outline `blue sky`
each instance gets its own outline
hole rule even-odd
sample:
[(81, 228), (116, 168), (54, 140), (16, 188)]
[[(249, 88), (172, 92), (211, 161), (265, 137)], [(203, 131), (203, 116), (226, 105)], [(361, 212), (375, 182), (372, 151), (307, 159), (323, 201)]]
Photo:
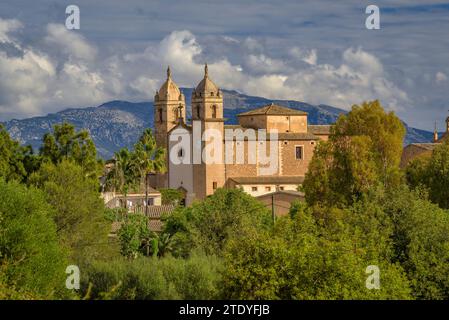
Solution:
[[(45, 114), (70, 107), (94, 106), (112, 99), (135, 101), (150, 100), (164, 79), (167, 64), (171, 65), (174, 79), (181, 86), (194, 86), (201, 80), (203, 62), (208, 62), (211, 76), (220, 87), (269, 98), (298, 100), (316, 104), (323, 103), (346, 109), (365, 100), (378, 98), (387, 109), (393, 110), (412, 126), (430, 130), (437, 120), (439, 129), (443, 130), (449, 106), (449, 2), (445, 1), (296, 1), (234, 1), (52, 1), (1, 1), (0, 6), (0, 121)], [(65, 7), (70, 4), (78, 5), (81, 11), (81, 30), (65, 29)], [(365, 7), (370, 4), (379, 5), (381, 16), (381, 30), (365, 29)]]

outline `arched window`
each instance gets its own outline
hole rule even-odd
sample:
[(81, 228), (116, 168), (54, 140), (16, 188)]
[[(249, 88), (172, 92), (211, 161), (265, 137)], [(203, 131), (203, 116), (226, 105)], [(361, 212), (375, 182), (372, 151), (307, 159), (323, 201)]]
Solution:
[(159, 122), (162, 123), (163, 122), (163, 118), (162, 109), (161, 107), (159, 110)]
[(212, 118), (217, 118), (217, 107), (218, 106), (214, 105), (212, 107)]
[(197, 111), (197, 118), (200, 119), (201, 118), (200, 115), (200, 105), (197, 105), (196, 109)]

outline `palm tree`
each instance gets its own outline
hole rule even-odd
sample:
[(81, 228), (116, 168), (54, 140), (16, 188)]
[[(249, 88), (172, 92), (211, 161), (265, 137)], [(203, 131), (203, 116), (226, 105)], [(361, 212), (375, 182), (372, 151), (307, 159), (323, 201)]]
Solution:
[(145, 181), (145, 214), (148, 215), (148, 178), (149, 174), (154, 173), (164, 173), (166, 169), (165, 158), (165, 149), (157, 146), (155, 138), (152, 133), (151, 129), (147, 128), (142, 135), (139, 140), (134, 147), (134, 163), (139, 174), (141, 184)]
[(127, 148), (123, 148), (114, 154), (114, 167), (108, 175), (106, 181), (107, 186), (111, 187), (115, 190), (119, 190), (124, 196), (125, 204), (125, 210), (127, 207), (127, 197), (128, 191), (131, 186), (135, 184), (136, 177), (136, 173), (135, 169), (133, 165), (133, 159), (132, 154)]

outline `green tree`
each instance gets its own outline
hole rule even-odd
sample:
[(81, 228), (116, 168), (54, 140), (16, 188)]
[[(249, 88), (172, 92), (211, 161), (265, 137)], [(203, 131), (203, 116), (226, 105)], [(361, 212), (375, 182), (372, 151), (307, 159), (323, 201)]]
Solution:
[(227, 241), (232, 237), (242, 237), (246, 234), (248, 230), (247, 226), (258, 229), (270, 228), (272, 225), (271, 213), (263, 204), (239, 189), (217, 189), (214, 194), (210, 196), (203, 201), (194, 203), (192, 206), (185, 208), (180, 208), (171, 215), (166, 218), (164, 231), (173, 236), (174, 246), (179, 248), (174, 251), (181, 255), (188, 255), (189, 251), (196, 247), (202, 249), (208, 254), (215, 254), (220, 255)]
[(86, 130), (76, 131), (74, 125), (65, 122), (59, 125), (57, 123), (53, 128), (53, 132), (44, 134), (43, 143), (40, 149), (40, 154), (43, 160), (49, 160), (55, 165), (64, 159), (68, 160), (72, 160), (77, 164), (82, 167), (85, 176), (90, 178), (97, 179), (101, 172), (103, 164), (101, 160), (97, 159), (96, 146)]
[(162, 203), (164, 205), (179, 205), (184, 196), (183, 192), (181, 190), (166, 188), (162, 188), (157, 190), (161, 193)]
[(126, 148), (123, 148), (114, 154), (114, 165), (112, 169), (108, 174), (106, 180), (106, 184), (109, 189), (120, 192), (124, 195), (125, 199), (125, 208), (127, 208), (127, 200), (126, 198), (128, 193), (131, 188), (136, 187), (138, 178), (138, 173), (134, 164), (133, 157), (132, 153)]
[(147, 217), (139, 214), (129, 214), (123, 221), (118, 233), (120, 244), (120, 250), (122, 255), (130, 259), (135, 259), (141, 254), (150, 256), (152, 241), (155, 237), (155, 236), (149, 229)]
[(433, 151), (430, 157), (420, 157), (410, 162), (406, 169), (406, 176), (408, 184), (412, 187), (415, 188), (422, 185), (428, 189), (430, 200), (443, 208), (449, 208), (449, 142), (444, 142), (436, 147)]
[(401, 176), (399, 166), (405, 129), (401, 122), (393, 112), (385, 113), (378, 101), (368, 102), (359, 106), (355, 105), (347, 115), (341, 115), (333, 128), (329, 141), (319, 143), (314, 154), (303, 184), (303, 189), (306, 195), (306, 199), (309, 204), (314, 204), (318, 203), (331, 205), (336, 202), (339, 206), (350, 205), (368, 190), (379, 183), (388, 188), (393, 188), (401, 184)]
[(38, 187), (44, 191), (47, 201), (55, 210), (55, 214), (53, 217), (57, 227), (57, 233), (63, 244), (70, 250), (72, 260), (79, 264), (92, 258), (104, 255), (107, 251), (109, 245), (107, 236), (110, 230), (110, 224), (105, 217), (105, 207), (103, 201), (100, 196), (97, 186), (97, 182), (85, 176), (83, 168), (72, 161), (68, 160), (63, 160), (55, 165), (51, 163), (43, 163), (39, 171), (38, 171), (30, 177), (30, 183)]
[[(150, 129), (146, 129), (137, 142), (134, 147), (133, 160), (137, 170), (140, 180), (140, 185), (145, 184), (145, 203), (148, 204), (148, 181), (149, 174), (163, 173), (166, 169), (165, 158), (165, 149), (156, 146), (156, 139), (155, 139)], [(145, 212), (148, 216), (148, 205), (145, 205)]]
[[(370, 202), (358, 202), (356, 207), (349, 209), (312, 208), (295, 204), (289, 217), (278, 219), (273, 230), (264, 232), (254, 232), (248, 237), (231, 239), (225, 251), (224, 291), (229, 299), (410, 299), (410, 284), (401, 266), (391, 262), (392, 245), (389, 240), (392, 230), (392, 225), (385, 221), (385, 214)], [(365, 285), (367, 277), (366, 270), (368, 265), (377, 265), (381, 271), (381, 285), (379, 290), (368, 290)]]
[(159, 259), (140, 257), (134, 260), (123, 259), (115, 259), (111, 261), (95, 261), (81, 277), (81, 290), (83, 295), (87, 295), (91, 299), (128, 299), (149, 300), (172, 299), (219, 299), (221, 295), (221, 277), (222, 265), (221, 260), (213, 256), (207, 256), (195, 253), (187, 259), (182, 259), (170, 257), (166, 257)]
[(21, 147), (19, 143), (11, 138), (9, 134), (4, 127), (0, 123), (0, 176), (7, 180), (16, 180), (21, 181), (26, 175), (26, 169), (24, 165), (24, 160), (30, 149), (29, 147)]
[(347, 115), (341, 115), (334, 126), (331, 140), (337, 140), (341, 137), (352, 136), (368, 136), (371, 140), (371, 150), (375, 157), (375, 161), (381, 182), (386, 186), (395, 186), (400, 184), (399, 164), (401, 159), (402, 154), (403, 142), (406, 130), (403, 124), (393, 111), (386, 113), (378, 100), (369, 102), (365, 102), (360, 106), (354, 105), (351, 110)]
[(394, 243), (394, 260), (402, 264), (412, 285), (414, 297), (418, 299), (449, 299), (449, 213), (426, 199), (426, 194), (422, 194), (419, 190), (410, 191), (405, 187), (401, 187), (386, 194), (377, 201), (384, 205), (385, 212), (392, 218), (394, 229), (393, 239)]
[(371, 138), (364, 136), (346, 136), (334, 141), (324, 142), (320, 142), (317, 147), (305, 178), (303, 185), (307, 202), (311, 204), (321, 203), (331, 206), (336, 203), (339, 206), (351, 204), (355, 200), (372, 187), (378, 184), (379, 178), (376, 170), (376, 166), (373, 153), (371, 150)]
[[(67, 261), (66, 252), (60, 247), (55, 224), (52, 219), (55, 211), (48, 205), (42, 192), (34, 188), (28, 188), (15, 182), (7, 183), (0, 179), (0, 297), (5, 294), (5, 298), (54, 298), (66, 296), (65, 282)], [(2, 286), (6, 286), (7, 290), (3, 291)]]

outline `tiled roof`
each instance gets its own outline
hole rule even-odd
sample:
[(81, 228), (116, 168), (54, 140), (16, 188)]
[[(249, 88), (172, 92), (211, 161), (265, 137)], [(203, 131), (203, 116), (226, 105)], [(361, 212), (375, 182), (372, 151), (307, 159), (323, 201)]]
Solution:
[(148, 216), (153, 219), (155, 218), (159, 218), (164, 214), (168, 214), (173, 212), (175, 208), (175, 206), (173, 205), (164, 205), (156, 206), (152, 205), (154, 206), (148, 206)]
[[(173, 205), (163, 205), (159, 206), (148, 206), (148, 225), (150, 230), (153, 231), (158, 232), (162, 230), (163, 223), (160, 219), (163, 214), (169, 214), (173, 212), (176, 206)], [(120, 229), (123, 222), (121, 221), (116, 221), (112, 223), (111, 230), (111, 234), (116, 234)]]
[(307, 113), (303, 111), (292, 109), (285, 107), (273, 104), (268, 105), (264, 106), (263, 107), (251, 110), (237, 115), (238, 116), (260, 115), (307, 115)]
[(318, 135), (329, 135), (331, 132), (332, 125), (308, 125), (308, 131), (313, 134)]
[[(278, 132), (278, 140), (319, 140), (319, 138), (313, 134), (308, 132), (307, 133), (289, 132)], [(240, 136), (234, 136), (233, 139), (238, 141), (249, 140), (258, 140), (258, 130), (253, 129), (249, 128), (244, 128), (239, 126), (235, 126), (231, 127), (226, 125), (225, 129), (242, 129), (243, 133), (244, 134)], [(230, 134), (225, 131), (225, 139), (231, 140), (233, 133)], [(250, 134), (247, 136), (244, 135), (246, 132), (248, 129), (254, 132), (254, 135)], [(270, 132), (267, 132), (265, 140), (270, 141)]]
[[(140, 198), (144, 199), (145, 197), (145, 193), (128, 193), (126, 197), (128, 199), (140, 199)], [(149, 186), (148, 187), (148, 194), (151, 195), (160, 195), (160, 192), (157, 190)], [(117, 198), (124, 199), (125, 197), (123, 194), (116, 193), (115, 196)]]
[(282, 194), (286, 194), (294, 196), (300, 198), (304, 198), (305, 196), (305, 194), (303, 192), (290, 190), (280, 190), (273, 192), (264, 194), (256, 197), (257, 198), (262, 198), (273, 195)]
[[(150, 219), (148, 222), (148, 226), (150, 230), (150, 231), (159, 232), (161, 231), (163, 226), (163, 222), (161, 220), (155, 219)], [(117, 233), (120, 229), (123, 223), (122, 221), (117, 221), (112, 223), (111, 232), (112, 235), (117, 234)]]
[(304, 180), (304, 176), (255, 176), (251, 177), (234, 177), (229, 179), (232, 180), (237, 184), (299, 184), (303, 183)]

